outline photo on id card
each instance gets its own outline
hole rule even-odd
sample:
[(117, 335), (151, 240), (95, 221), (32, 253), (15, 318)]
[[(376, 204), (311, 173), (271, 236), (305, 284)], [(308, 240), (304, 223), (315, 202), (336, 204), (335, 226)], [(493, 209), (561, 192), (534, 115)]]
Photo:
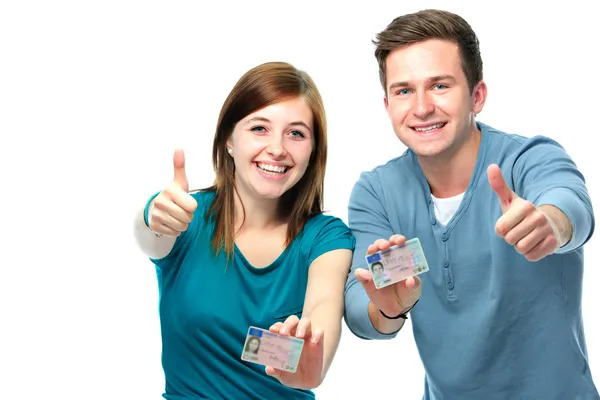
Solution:
[(277, 334), (263, 329), (251, 326), (248, 331), (241, 358), (242, 360), (272, 367), (281, 370), (294, 373), (296, 371), (304, 343), (304, 340), (299, 338)]
[(393, 284), (403, 280), (409, 277), (418, 275), (428, 271), (429, 268), (418, 237), (407, 241), (401, 246), (393, 246), (388, 249), (371, 254), (365, 257), (376, 288), (379, 289)]

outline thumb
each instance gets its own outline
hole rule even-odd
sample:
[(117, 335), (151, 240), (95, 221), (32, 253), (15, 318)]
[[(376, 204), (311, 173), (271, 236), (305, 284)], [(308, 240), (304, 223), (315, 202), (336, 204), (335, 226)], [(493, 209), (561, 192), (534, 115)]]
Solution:
[(372, 276), (370, 271), (366, 269), (362, 268), (358, 268), (354, 271), (354, 275), (359, 282), (363, 284), (368, 284), (366, 283), (372, 282)]
[(362, 285), (364, 289), (368, 294), (376, 290), (375, 285), (373, 281), (371, 272), (369, 270), (362, 268), (358, 268), (354, 271), (354, 275), (357, 281)]
[(507, 184), (498, 165), (493, 164), (488, 167), (488, 178), (490, 185), (499, 198), (503, 210), (509, 206), (514, 198), (514, 194)]
[(185, 170), (185, 158), (184, 153), (182, 149), (177, 149), (174, 154), (173, 160), (174, 172), (174, 180), (185, 192), (189, 192), (189, 186)]

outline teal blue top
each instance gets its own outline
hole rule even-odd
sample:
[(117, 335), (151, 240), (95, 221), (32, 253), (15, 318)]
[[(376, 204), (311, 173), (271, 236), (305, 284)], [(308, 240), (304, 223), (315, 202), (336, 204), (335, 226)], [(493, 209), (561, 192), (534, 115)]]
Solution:
[[(353, 268), (366, 267), (364, 253), (373, 241), (397, 233), (420, 239), (430, 270), (420, 276), (423, 283), (421, 299), (410, 313), (416, 343), (425, 369), (424, 400), (511, 400), (515, 399), (556, 400), (599, 400), (600, 396), (593, 381), (588, 361), (581, 309), (584, 262), (583, 246), (592, 236), (595, 224), (593, 209), (583, 176), (562, 146), (550, 138), (539, 136), (530, 138), (502, 132), (480, 122), (481, 140), (476, 165), (461, 205), (445, 227), (436, 220), (430, 189), (414, 151), (407, 150), (403, 155), (361, 175), (351, 195), (348, 222), (356, 240)], [(488, 182), (487, 168), (492, 163), (499, 164), (508, 186), (520, 196), (536, 205), (551, 204), (561, 209), (573, 223), (574, 233), (570, 242), (556, 253), (536, 262), (530, 262), (495, 233), (495, 225), (502, 212), (498, 198)], [(357, 336), (367, 339), (390, 339), (397, 335), (382, 335), (374, 329), (368, 316), (368, 297), (359, 282), (350, 273), (346, 289), (346, 318), (348, 326)], [(403, 386), (415, 382), (398, 382)]]
[(159, 260), (152, 260), (156, 266), (160, 296), (159, 307), (162, 341), (162, 361), (166, 383), (164, 398), (169, 400), (192, 399), (305, 399), (314, 398), (313, 392), (289, 388), (266, 374), (264, 366), (240, 360), (249, 326), (268, 329), (273, 323), (284, 320), (291, 315), (302, 316), (309, 267), (313, 261), (322, 254), (335, 249), (354, 249), (354, 240), (347, 227), (340, 219), (322, 214), (312, 217), (293, 241), (272, 264), (264, 268), (254, 268), (236, 246), (233, 261), (226, 266), (226, 256), (221, 252), (217, 257), (211, 246), (214, 223), (206, 220), (205, 215), (214, 197), (214, 192), (198, 192), (191, 195), (199, 202), (193, 220), (187, 231), (178, 237), (170, 254)]

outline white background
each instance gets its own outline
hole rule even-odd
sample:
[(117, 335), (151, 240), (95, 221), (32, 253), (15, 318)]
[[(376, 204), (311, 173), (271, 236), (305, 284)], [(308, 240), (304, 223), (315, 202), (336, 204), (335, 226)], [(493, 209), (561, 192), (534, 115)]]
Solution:
[[(459, 13), (471, 23), (480, 38), (489, 98), (478, 119), (502, 130), (526, 135), (545, 134), (562, 143), (586, 176), (596, 211), (600, 209), (600, 177), (592, 176), (598, 156), (592, 142), (598, 135), (598, 101), (597, 20), (590, 6), (573, 0), (559, 6), (528, 2), (502, 3), (431, 2), (373, 1), (333, 5), (329, 2), (209, 2), (187, 1), (4, 1), (0, 7), (0, 97), (1, 249), (0, 268), (0, 397), (4, 399), (160, 399), (165, 384), (160, 363), (161, 347), (157, 303), (157, 283), (153, 266), (134, 245), (131, 219), (150, 194), (162, 188), (172, 176), (172, 151), (181, 145), (186, 151), (188, 176), (193, 189), (212, 184), (211, 147), (218, 111), (231, 87), (246, 70), (264, 61), (285, 60), (311, 73), (323, 95), (328, 115), (330, 149), (326, 183), (326, 208), (346, 221), (348, 195), (360, 173), (400, 154), (405, 149), (393, 133), (384, 108), (371, 39), (398, 15), (430, 7), (441, 7)], [(423, 373), (409, 324), (393, 342), (362, 342), (345, 328), (337, 357), (324, 384), (315, 391), (320, 399), (372, 398), (419, 399), (423, 389)], [(600, 326), (592, 307), (598, 300), (598, 235), (587, 245), (583, 306), (590, 362), (595, 381), (600, 384)]]

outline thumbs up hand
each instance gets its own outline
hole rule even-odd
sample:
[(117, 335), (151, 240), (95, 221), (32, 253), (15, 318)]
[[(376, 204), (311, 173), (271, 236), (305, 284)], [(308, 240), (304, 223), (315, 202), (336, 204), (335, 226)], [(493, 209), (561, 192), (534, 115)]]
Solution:
[(173, 237), (179, 236), (182, 232), (186, 231), (193, 218), (194, 212), (198, 206), (197, 201), (188, 193), (189, 186), (185, 170), (185, 160), (183, 150), (176, 150), (173, 157), (174, 173), (174, 178), (172, 182), (154, 198), (150, 206), (149, 221), (149, 226), (155, 233)]
[(565, 242), (557, 225), (569, 227), (564, 230), (568, 232), (571, 226), (567, 217), (556, 207), (549, 205), (544, 205), (537, 207), (532, 203), (521, 198), (507, 186), (500, 169), (497, 165), (493, 164), (488, 167), (488, 181), (499, 199), (503, 215), (496, 221), (495, 231), (498, 236), (504, 238), (506, 242), (512, 246), (529, 261), (537, 261), (551, 254)]

